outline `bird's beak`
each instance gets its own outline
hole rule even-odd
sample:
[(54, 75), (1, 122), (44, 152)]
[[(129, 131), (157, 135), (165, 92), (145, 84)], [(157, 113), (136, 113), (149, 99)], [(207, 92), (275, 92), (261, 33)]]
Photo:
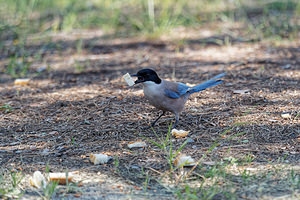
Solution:
[[(135, 81), (135, 84), (141, 83), (145, 81), (138, 79)], [(137, 74), (133, 74), (130, 76), (134, 77), (138, 77), (138, 75)]]

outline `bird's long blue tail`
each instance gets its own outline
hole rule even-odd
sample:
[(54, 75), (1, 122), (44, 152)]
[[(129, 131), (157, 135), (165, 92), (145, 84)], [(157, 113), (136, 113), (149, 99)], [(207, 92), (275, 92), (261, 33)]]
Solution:
[(217, 80), (223, 77), (227, 73), (223, 73), (221, 74), (220, 74), (207, 81), (193, 87), (188, 90), (188, 91), (190, 94), (204, 90), (210, 87), (216, 86), (217, 85), (223, 82), (222, 80)]

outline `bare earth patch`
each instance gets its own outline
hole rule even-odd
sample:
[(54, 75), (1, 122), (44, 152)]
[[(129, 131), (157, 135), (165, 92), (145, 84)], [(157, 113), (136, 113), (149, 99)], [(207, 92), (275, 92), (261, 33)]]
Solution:
[[(14, 86), (12, 77), (0, 72), (0, 106), (9, 105), (9, 107), (0, 109), (0, 163), (2, 172), (7, 173), (9, 169), (21, 171), (27, 177), (36, 170), (45, 171), (46, 165), (54, 172), (76, 171), (76, 181), (82, 181), (80, 192), (67, 193), (64, 199), (163, 199), (184, 198), (187, 193), (185, 186), (200, 187), (200, 182), (206, 179), (204, 188), (198, 194), (210, 191), (214, 199), (295, 199), (300, 197), (300, 167), (300, 47), (300, 40), (275, 46), (267, 43), (255, 43), (235, 41), (225, 46), (207, 43), (205, 38), (187, 40), (182, 46), (170, 41), (149, 41), (141, 39), (107, 39), (99, 34), (94, 37), (82, 38), (82, 45), (80, 51), (76, 47), (76, 41), (81, 35), (67, 38), (63, 36), (53, 37), (51, 44), (34, 40), (25, 48), (34, 55), (41, 51), (41, 60), (34, 60), (30, 72), (32, 79), (28, 86)], [(196, 160), (207, 154), (203, 160), (213, 165), (199, 165), (192, 173), (189, 178), (181, 182), (180, 175), (190, 171), (177, 169), (174, 173), (174, 179), (162, 175), (170, 170), (165, 153), (158, 147), (148, 141), (146, 148), (130, 150), (127, 146), (128, 142), (146, 138), (158, 142), (160, 138), (165, 138), (173, 118), (171, 114), (159, 121), (155, 129), (158, 138), (152, 130), (142, 131), (142, 127), (146, 126), (158, 115), (157, 111), (145, 102), (140, 87), (128, 88), (121, 78), (126, 72), (133, 73), (145, 67), (155, 69), (162, 78), (169, 79), (184, 83), (197, 84), (221, 72), (226, 71), (225, 83), (192, 96), (188, 102), (182, 115), (178, 128), (191, 131), (189, 143), (183, 148), (182, 152), (192, 156)], [(106, 153), (114, 158), (112, 162), (102, 165), (93, 165), (89, 160), (89, 153)], [(40, 197), (34, 188), (29, 186), (28, 178), (23, 178), (22, 185), (25, 192), (22, 199), (34, 199)], [(0, 63), (0, 70), (9, 62), (10, 51), (2, 52)], [(172, 139), (173, 147), (176, 151), (186, 139)], [(37, 74), (35, 70), (43, 66), (49, 66), (49, 70), (45, 70)], [(218, 174), (223, 172), (227, 175), (215, 181)], [(57, 193), (55, 198), (59, 199), (63, 198), (63, 193)], [(207, 174), (215, 169), (215, 177)], [(218, 143), (212, 151), (208, 149)], [(236, 90), (247, 90), (245, 93)], [(73, 196), (80, 193), (79, 197)], [(218, 190), (209, 191), (214, 188)]]

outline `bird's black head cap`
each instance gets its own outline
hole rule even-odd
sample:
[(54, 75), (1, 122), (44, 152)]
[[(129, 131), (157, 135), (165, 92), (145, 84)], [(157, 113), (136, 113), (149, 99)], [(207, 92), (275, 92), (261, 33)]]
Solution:
[(143, 69), (139, 71), (138, 70), (137, 74), (131, 76), (136, 76), (139, 78), (135, 81), (135, 85), (136, 84), (148, 81), (152, 81), (156, 83), (156, 84), (160, 84), (161, 83), (161, 79), (160, 79), (155, 71), (151, 69)]

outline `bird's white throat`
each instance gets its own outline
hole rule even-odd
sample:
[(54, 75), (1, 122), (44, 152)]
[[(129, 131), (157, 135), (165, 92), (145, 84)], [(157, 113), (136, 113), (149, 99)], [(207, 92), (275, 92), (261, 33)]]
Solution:
[(152, 81), (145, 81), (144, 83), (143, 81), (144, 91), (144, 92), (150, 94), (154, 94), (158, 92), (159, 92), (161, 85), (161, 84), (162, 83), (158, 84)]
[(156, 88), (160, 86), (162, 84), (158, 84), (152, 81), (145, 81), (144, 83), (143, 81), (143, 86), (149, 88)]

